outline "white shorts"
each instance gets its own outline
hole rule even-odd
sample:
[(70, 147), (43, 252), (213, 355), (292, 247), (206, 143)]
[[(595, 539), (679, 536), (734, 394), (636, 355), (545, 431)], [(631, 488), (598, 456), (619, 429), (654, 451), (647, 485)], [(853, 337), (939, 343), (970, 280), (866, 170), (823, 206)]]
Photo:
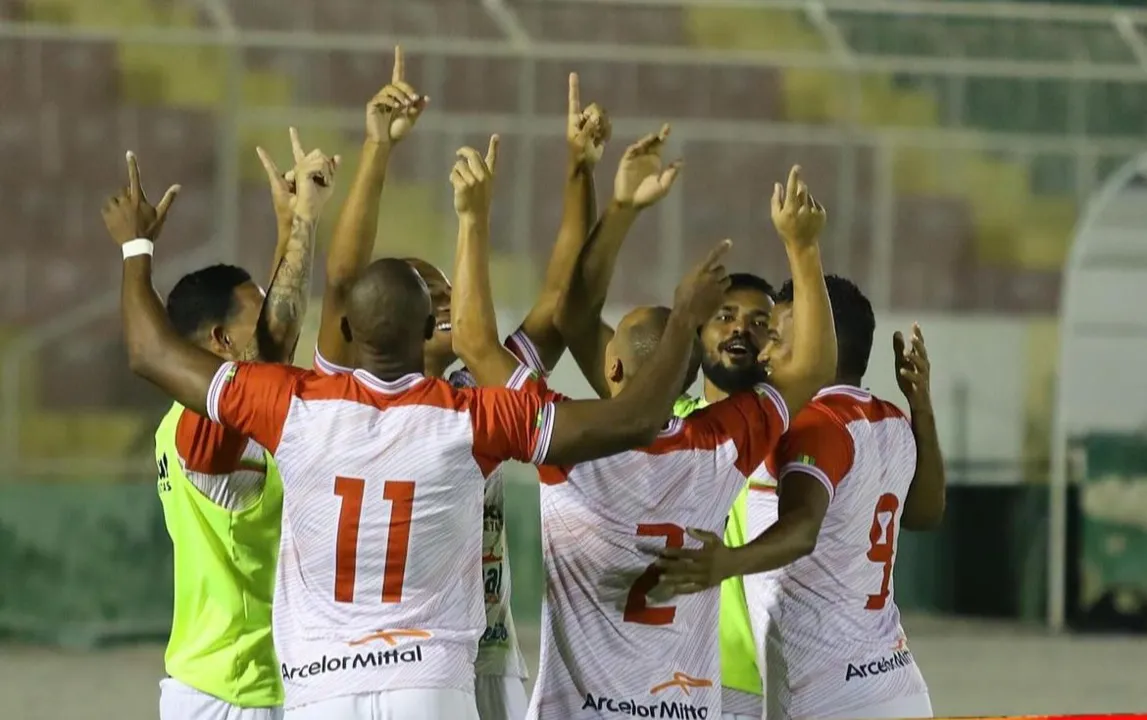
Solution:
[(280, 707), (258, 708), (247, 708), (235, 706), (220, 699), (195, 689), (173, 678), (166, 678), (160, 681), (159, 720), (282, 720), (283, 712)]
[(890, 719), (910, 719), (933, 718), (933, 713), (929, 694), (924, 693), (899, 698), (838, 714), (835, 713), (824, 717), (834, 720), (844, 720), (867, 719), (871, 720)]
[(403, 689), (383, 692), (350, 695), (312, 703), (287, 710), (284, 715), (284, 720), (479, 720), (474, 695), (461, 690), (447, 689)]
[(527, 712), (529, 701), (526, 692), (524, 680), (518, 677), (491, 675), (476, 675), (475, 680), (475, 691), (479, 720), (523, 720)]

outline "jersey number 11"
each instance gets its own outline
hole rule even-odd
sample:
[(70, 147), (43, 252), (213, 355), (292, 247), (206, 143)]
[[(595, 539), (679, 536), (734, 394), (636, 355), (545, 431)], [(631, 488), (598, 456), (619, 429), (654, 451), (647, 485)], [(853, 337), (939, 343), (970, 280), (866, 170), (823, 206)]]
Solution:
[[(392, 481), (384, 482), (382, 497), (391, 503), (381, 597), (381, 603), (396, 603), (401, 602), (409, 547), (410, 528), (415, 490), (415, 481)], [(334, 598), (336, 602), (351, 603), (354, 599), (357, 565), (358, 536), (364, 498), (365, 480), (356, 478), (336, 477), (333, 492), (342, 499), (336, 539)]]

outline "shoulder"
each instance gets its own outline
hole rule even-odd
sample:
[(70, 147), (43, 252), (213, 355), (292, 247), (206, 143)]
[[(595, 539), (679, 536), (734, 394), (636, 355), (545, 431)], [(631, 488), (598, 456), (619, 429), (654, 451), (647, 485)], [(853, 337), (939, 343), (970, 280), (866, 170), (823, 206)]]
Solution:
[(836, 386), (824, 389), (808, 407), (817, 407), (846, 424), (859, 421), (873, 423), (889, 420), (907, 420), (905, 413), (894, 404), (859, 388)]

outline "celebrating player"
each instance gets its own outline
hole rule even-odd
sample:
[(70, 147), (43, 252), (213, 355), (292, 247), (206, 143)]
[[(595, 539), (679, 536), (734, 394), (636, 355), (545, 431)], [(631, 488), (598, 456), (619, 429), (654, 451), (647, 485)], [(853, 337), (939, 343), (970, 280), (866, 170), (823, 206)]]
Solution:
[[(583, 294), (569, 312), (559, 313), (559, 323), (581, 370), (600, 397), (610, 397), (611, 389), (607, 376), (605, 351), (615, 332), (600, 316), (623, 241), (640, 211), (659, 201), (670, 190), (682, 163), (676, 162), (663, 166), (661, 152), (669, 133), (668, 124), (657, 134), (644, 138), (626, 151), (616, 174), (614, 197), (595, 227), (579, 267), (579, 281)], [(734, 273), (720, 308), (702, 329), (702, 365), (705, 375), (704, 396), (693, 398), (683, 394), (674, 411), (680, 417), (765, 380), (757, 358), (766, 341), (768, 317), (773, 305), (773, 289), (766, 280), (748, 273)], [(761, 683), (741, 577), (732, 577), (721, 588), (722, 706), (727, 717), (757, 718), (761, 713)], [(726, 543), (732, 546), (743, 545), (749, 538), (747, 528), (747, 488), (738, 495), (726, 525)], [(695, 368), (685, 386), (691, 386)]]
[[(898, 332), (896, 340), (898, 378), (913, 408), (915, 433), (898, 408), (860, 389), (869, 358), (875, 324), (871, 306), (855, 285), (837, 276), (826, 277), (836, 325), (839, 359), (835, 383), (823, 389), (795, 421), (766, 465), (777, 490), (750, 493), (750, 525), (758, 537), (742, 548), (726, 548), (715, 535), (706, 535), (703, 550), (667, 552), (665, 580), (681, 592), (694, 592), (742, 574), (765, 676), (767, 718), (833, 718), (931, 717), (931, 707), (925, 683), (907, 646), (894, 600), (892, 576), (899, 527), (925, 529), (937, 523), (943, 512), (943, 472), (927, 392), (927, 357), (918, 328), (908, 353)], [(786, 284), (779, 293), (765, 354), (771, 373), (782, 372), (791, 362), (794, 317), (792, 284)]]
[[(339, 218), (329, 252), (323, 314), (315, 357), (315, 370), (327, 374), (352, 372), (355, 363), (341, 329), (346, 291), (369, 261), (374, 243), (381, 196), (391, 149), (411, 130), (429, 100), (405, 81), (403, 51), (396, 47), (392, 81), (367, 105), (367, 137), (361, 156), (359, 170)], [(592, 207), (592, 170), (610, 133), (608, 119), (596, 104), (582, 110), (577, 75), (569, 76), (568, 157), (563, 218), (543, 288), (533, 308), (505, 344), (530, 369), (544, 374), (553, 368), (565, 348), (564, 339), (554, 327), (554, 310), (584, 241), (587, 232), (586, 207)], [(476, 663), (475, 691), (481, 720), (519, 720), (524, 716), (527, 702), (524, 681), (529, 672), (519, 647), (510, 607), (511, 584), (504, 528), (504, 486), (500, 470), (488, 476), (484, 500), (482, 570), (487, 624), (480, 641)], [(409, 257), (407, 261), (428, 285), (436, 319), (433, 337), (424, 345), (426, 374), (441, 377), (455, 360), (450, 319), (452, 286), (442, 271), (423, 259)], [(459, 388), (476, 384), (473, 374), (465, 369), (450, 374), (450, 382)]]
[[(165, 657), (166, 678), (161, 683), (160, 718), (166, 720), (224, 716), (247, 720), (271, 720), (281, 715), (282, 689), (271, 636), (271, 607), (282, 503), (281, 488), (273, 459), (257, 442), (175, 402), (155, 433), (158, 488), (174, 550), (175, 589), (172, 628)], [(170, 292), (165, 312), (178, 335), (223, 360), (290, 361), (308, 296), (315, 235), (315, 191), (309, 184), (294, 179), (308, 177), (324, 159), (304, 152), (292, 128), (296, 167), (282, 177), (264, 151), (258, 153), (269, 173), (279, 230), (273, 267), (276, 271), (266, 296), (245, 270), (231, 265), (216, 265), (185, 275)], [(146, 245), (120, 208), (135, 203), (147, 212), (148, 232), (159, 233), (177, 188), (172, 188), (154, 209), (143, 196), (136, 159), (128, 153), (129, 187), (110, 201), (103, 214), (109, 233), (131, 253)]]
[[(795, 412), (831, 374), (835, 344), (816, 241), (825, 216), (794, 172), (784, 190), (778, 184), (773, 210), (801, 285), (801, 343), (793, 372), (776, 388), (763, 384), (685, 420), (669, 421), (655, 442), (645, 448), (595, 462), (542, 469), (542, 515), (547, 581), (540, 669), (528, 718), (715, 717), (720, 705), (716, 593), (670, 604), (653, 595), (660, 573), (650, 562), (657, 547), (683, 545), (687, 526), (720, 527), (747, 474), (762, 462), (786, 427), (790, 409)], [(661, 308), (641, 308), (627, 315), (607, 343), (601, 376), (610, 394), (623, 397), (673, 331), (673, 318)], [(472, 304), (485, 308), (485, 321), (455, 325), (460, 346), (479, 357), (500, 358), (503, 376), (514, 373), (515, 359), (497, 347), (488, 280), (475, 266)], [(589, 306), (583, 270), (576, 273), (563, 312)], [(467, 255), (476, 267), (485, 245), (482, 233), (460, 236), (459, 256)], [(626, 153), (629, 160), (661, 144), (665, 133), (643, 139)], [(481, 157), (469, 150), (455, 172), (481, 174)], [(659, 162), (648, 162), (647, 178), (664, 190)], [(537, 382), (538, 389), (548, 397), (562, 400)], [(461, 344), (461, 337), (472, 333), (475, 339)]]
[[(423, 376), (423, 346), (436, 325), (426, 286), (406, 262), (386, 258), (370, 265), (347, 293), (344, 325), (360, 367), (352, 373), (329, 376), (281, 365), (227, 361), (184, 340), (173, 330), (151, 285), (151, 248), (164, 216), (135, 191), (105, 206), (105, 216), (125, 254), (122, 302), (126, 345), (132, 370), (164, 389), (183, 405), (255, 440), (275, 456), (284, 486), (282, 540), (273, 611), (274, 636), (284, 683), (287, 718), (336, 720), (386, 716), (401, 719), (476, 718), (472, 665), (484, 624), (480, 587), (482, 489), (486, 475), (505, 459), (572, 465), (651, 442), (684, 377), (693, 328), (713, 310), (723, 291), (724, 275), (713, 263), (690, 275), (679, 288), (673, 323), (656, 355), (623, 393), (608, 401), (549, 403), (537, 395), (501, 389), (456, 390), (444, 382)], [(297, 182), (312, 184), (321, 206), (332, 190), (334, 163), (326, 159)]]

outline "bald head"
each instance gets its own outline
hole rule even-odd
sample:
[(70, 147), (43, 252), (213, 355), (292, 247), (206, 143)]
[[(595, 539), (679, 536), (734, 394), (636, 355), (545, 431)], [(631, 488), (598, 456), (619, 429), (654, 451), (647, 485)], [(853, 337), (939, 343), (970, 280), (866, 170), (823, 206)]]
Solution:
[(361, 274), (349, 291), (346, 307), (347, 328), (355, 343), (375, 354), (392, 358), (421, 356), (423, 343), (433, 331), (433, 320), (430, 300), (426, 284), (412, 266), (402, 259), (384, 258), (371, 263)]
[[(618, 358), (622, 362), (624, 378), (631, 378), (643, 364), (652, 358), (667, 327), (671, 310), (662, 306), (645, 306), (636, 308), (625, 316), (617, 326), (613, 340)], [(689, 388), (695, 382), (701, 361), (701, 348), (699, 341), (694, 345), (683, 391)]]

